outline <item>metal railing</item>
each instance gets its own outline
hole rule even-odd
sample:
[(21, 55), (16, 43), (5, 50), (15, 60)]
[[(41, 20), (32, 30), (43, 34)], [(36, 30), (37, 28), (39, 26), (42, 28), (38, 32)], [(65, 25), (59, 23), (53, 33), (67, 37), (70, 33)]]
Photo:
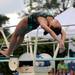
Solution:
[[(38, 45), (39, 44), (40, 45), (40, 44), (54, 44), (54, 43), (57, 43), (57, 41), (54, 42), (48, 42), (48, 39), (46, 39), (44, 40), (44, 39), (40, 39), (39, 41), (37, 37), (36, 41), (35, 40), (24, 42), (21, 45), (27, 45), (27, 42), (30, 42), (30, 44), (29, 45), (35, 45), (35, 43), (36, 41), (38, 42), (36, 43)], [(68, 60), (71, 59), (74, 60), (75, 58), (52, 58), (52, 59), (48, 59), (48, 60)], [(75, 25), (63, 25), (63, 27), (75, 26)], [(2, 28), (11, 28), (11, 27), (15, 27), (15, 26), (6, 26), (6, 27), (2, 27)], [(65, 41), (65, 42), (69, 43), (74, 41)], [(0, 43), (0, 45), (3, 43)], [(5, 60), (3, 60), (3, 63)], [(6, 61), (8, 61), (7, 59)], [(37, 36), (38, 37), (38, 36)], [(43, 42), (44, 41), (44, 42)], [(46, 42), (47, 41), (47, 42)], [(35, 48), (34, 48), (35, 49)], [(46, 59), (47, 60), (47, 59)]]

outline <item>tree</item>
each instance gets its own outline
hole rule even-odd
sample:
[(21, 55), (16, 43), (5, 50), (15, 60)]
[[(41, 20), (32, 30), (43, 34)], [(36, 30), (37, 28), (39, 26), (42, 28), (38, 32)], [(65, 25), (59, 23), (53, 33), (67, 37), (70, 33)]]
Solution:
[(7, 23), (5, 22), (9, 20), (10, 19), (6, 16), (2, 15), (0, 15), (0, 27), (3, 26), (1, 25)]
[(50, 2), (47, 0), (46, 1), (48, 8), (50, 7), (53, 8), (58, 8), (59, 4), (58, 2), (57, 4), (57, 0), (51, 0), (51, 2)]
[[(12, 73), (9, 68), (8, 66), (8, 62), (3, 62), (1, 63), (0, 61), (0, 73), (2, 73), (4, 75), (12, 75)], [(0, 27), (2, 27), (2, 25), (6, 23), (6, 21), (10, 20), (9, 19), (7, 16), (1, 15), (0, 16)], [(4, 40), (2, 38), (2, 34), (0, 33), (0, 44), (2, 41), (1, 40)], [(4, 31), (7, 35), (8, 34), (8, 30), (6, 29), (4, 29)], [(0, 60), (2, 60), (1, 57)], [(4, 68), (3, 69), (3, 67), (4, 67)]]
[[(7, 16), (1, 15), (0, 16), (0, 27), (2, 27), (2, 25), (6, 23), (6, 21), (10, 20), (9, 19)], [(4, 29), (4, 31), (6, 34), (7, 36), (8, 34), (8, 33), (7, 29)], [(1, 36), (2, 36), (1, 32), (0, 35)]]

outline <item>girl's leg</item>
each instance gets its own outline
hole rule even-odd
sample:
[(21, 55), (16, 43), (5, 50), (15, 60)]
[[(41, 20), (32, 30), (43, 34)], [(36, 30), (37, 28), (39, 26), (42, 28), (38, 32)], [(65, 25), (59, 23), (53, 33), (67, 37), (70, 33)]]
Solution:
[(24, 36), (19, 36), (21, 35), (16, 36), (14, 33), (13, 35), (10, 42), (9, 48), (4, 50), (0, 51), (0, 53), (6, 56), (10, 56), (11, 53), (15, 50), (16, 50), (16, 47), (17, 49), (19, 45), (23, 42)]
[[(14, 51), (19, 46), (19, 44), (21, 44), (24, 38), (24, 35), (26, 33), (24, 29), (27, 29), (27, 20), (26, 19), (24, 19), (17, 25), (15, 32), (13, 34), (11, 38), (9, 48), (7, 50), (4, 50), (4, 51), (0, 51), (1, 54), (5, 55), (5, 56), (10, 56), (11, 53), (12, 53), (12, 51)], [(22, 31), (22, 30), (24, 30)], [(24, 32), (23, 31), (24, 31)]]

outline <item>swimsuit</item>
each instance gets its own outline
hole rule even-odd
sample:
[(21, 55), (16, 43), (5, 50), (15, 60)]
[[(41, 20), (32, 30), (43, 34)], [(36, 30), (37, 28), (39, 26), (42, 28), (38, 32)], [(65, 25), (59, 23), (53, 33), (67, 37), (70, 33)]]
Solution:
[(37, 17), (41, 16), (42, 17), (47, 18), (47, 16), (52, 16), (45, 13), (43, 13), (37, 12), (39, 13), (34, 13), (28, 17), (28, 28), (30, 31), (37, 28), (39, 25), (38, 20), (37, 22)]
[(28, 17), (28, 24), (26, 28), (23, 28), (19, 30), (19, 34), (22, 35), (24, 35), (30, 31), (36, 29), (39, 25), (38, 20), (37, 22), (37, 17), (41, 17), (39, 16), (46, 18), (49, 16), (53, 16), (51, 15), (49, 15), (45, 13), (43, 13), (37, 12), (39, 13), (34, 13), (29, 16)]

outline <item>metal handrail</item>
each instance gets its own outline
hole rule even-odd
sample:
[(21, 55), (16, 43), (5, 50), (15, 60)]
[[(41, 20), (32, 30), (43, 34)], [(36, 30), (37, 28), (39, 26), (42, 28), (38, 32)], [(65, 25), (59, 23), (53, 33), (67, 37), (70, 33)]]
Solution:
[[(62, 27), (64, 27), (75, 26), (75, 24), (72, 24), (68, 25), (62, 25)], [(13, 26), (5, 26), (1, 28), (5, 28), (16, 27), (16, 25), (11, 25)]]
[[(41, 43), (41, 41), (37, 43), (38, 45), (43, 44), (53, 44), (57, 43), (57, 41), (53, 42), (44, 42), (42, 41)], [(28, 45), (34, 45), (36, 43), (33, 42), (32, 44), (32, 41), (28, 41), (31, 43)], [(27, 42), (25, 42), (20, 45), (24, 46), (22, 45), (27, 45)], [(72, 41), (65, 41), (65, 43), (70, 43), (74, 41)], [(1, 46), (3, 44), (1, 43), (0, 43)], [(5, 46), (4, 45), (4, 47), (5, 47)]]

